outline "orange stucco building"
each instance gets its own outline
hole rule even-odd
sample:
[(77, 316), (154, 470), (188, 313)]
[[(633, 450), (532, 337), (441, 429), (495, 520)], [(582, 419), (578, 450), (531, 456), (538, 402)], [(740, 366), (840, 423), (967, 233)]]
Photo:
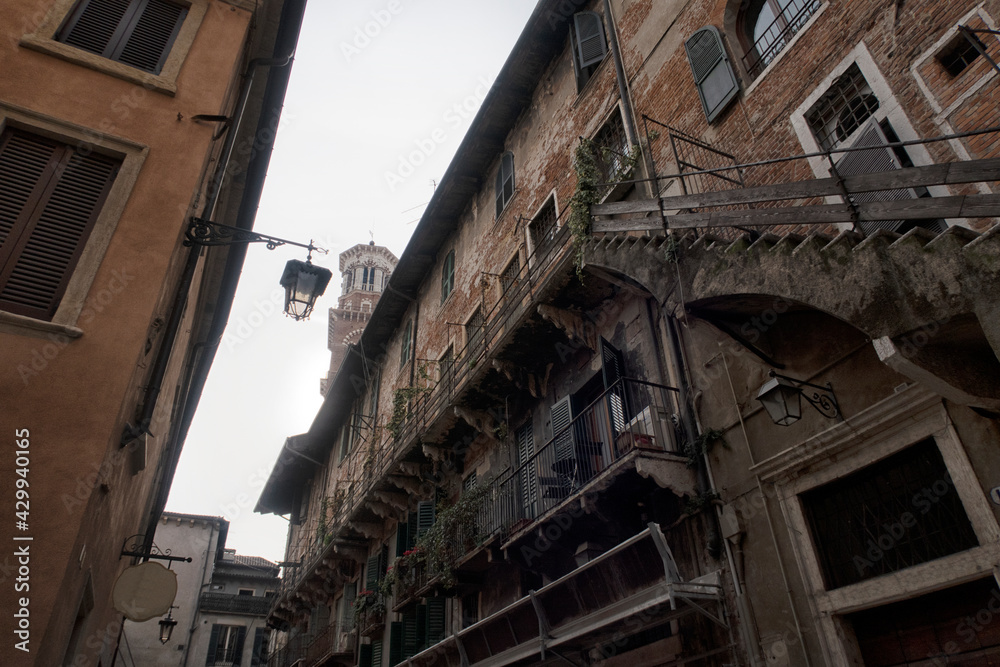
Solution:
[(193, 216), (243, 228), (252, 227), (306, 1), (302, 0), (6, 0), (0, 4), (0, 377), (0, 415), (10, 446), (0, 465), (0, 489), (7, 515), (0, 533), (5, 544), (0, 560), (1, 653), (5, 665), (113, 665), (118, 648), (123, 615), (113, 608), (110, 592), (119, 573), (136, 560), (120, 554), (128, 537), (138, 534), (137, 551), (147, 548), (164, 505), (183, 440), (228, 315), (246, 246), (186, 247), (182, 241)]

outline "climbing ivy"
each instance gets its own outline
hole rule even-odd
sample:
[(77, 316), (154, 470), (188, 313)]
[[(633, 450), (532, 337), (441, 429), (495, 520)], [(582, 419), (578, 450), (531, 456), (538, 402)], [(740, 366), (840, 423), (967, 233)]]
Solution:
[(599, 185), (601, 178), (600, 170), (598, 165), (596, 144), (590, 139), (581, 138), (574, 154), (573, 166), (577, 177), (576, 189), (570, 201), (570, 215), (567, 223), (573, 238), (575, 254), (574, 258), (577, 276), (582, 281), (582, 268), (584, 256), (584, 245), (589, 235), (591, 218), (590, 209), (593, 204), (599, 203), (601, 196)]
[(401, 431), (402, 426), (410, 415), (410, 404), (411, 400), (428, 391), (428, 387), (406, 387), (404, 388), (396, 389), (393, 395), (393, 405), (391, 417), (386, 424), (386, 430), (392, 435), (393, 439), (397, 438)]
[(688, 467), (695, 467), (701, 457), (710, 451), (716, 442), (721, 442), (724, 447), (728, 447), (724, 437), (724, 431), (716, 429), (708, 429), (694, 440), (684, 444), (683, 451), (687, 459), (687, 463)]

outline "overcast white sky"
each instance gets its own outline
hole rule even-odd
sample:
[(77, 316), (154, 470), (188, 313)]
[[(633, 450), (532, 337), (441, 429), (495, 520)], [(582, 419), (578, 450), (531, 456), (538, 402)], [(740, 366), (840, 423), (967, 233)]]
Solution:
[(355, 244), (368, 242), (371, 229), (376, 242), (400, 256), (432, 191), (432, 180), (440, 179), (489, 86), (499, 72), (537, 0), (486, 2), (475, 0), (310, 0), (256, 226), (257, 231), (297, 241), (314, 240), (331, 251), (313, 261), (331, 269), (335, 276), (310, 321), (297, 323), (282, 315), (278, 280), (287, 259), (305, 259), (305, 251), (288, 246), (270, 252), (262, 245), (251, 245), (225, 338), (219, 350), (181, 458), (167, 505), (168, 511), (225, 516), (231, 523), (227, 545), (242, 553), (282, 561), (288, 522), (280, 517), (253, 515), (253, 507), (286, 437), (306, 431), (320, 406), (319, 379), (326, 373), (330, 358), (326, 345), (327, 309), (335, 305), (339, 290), (338, 254)]

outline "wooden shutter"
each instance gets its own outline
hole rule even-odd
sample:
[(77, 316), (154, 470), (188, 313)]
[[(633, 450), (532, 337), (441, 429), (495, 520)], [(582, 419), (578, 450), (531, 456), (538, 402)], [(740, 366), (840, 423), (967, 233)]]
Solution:
[(269, 631), (264, 628), (257, 628), (255, 631), (251, 657), (251, 667), (258, 667), (266, 663), (267, 656), (263, 655), (266, 644), (266, 636)]
[(85, 154), (68, 145), (16, 129), (8, 129), (0, 137), (0, 229), (0, 309), (40, 319), (50, 319), (54, 314), (118, 171), (121, 161), (93, 152)]
[(402, 615), (403, 634), (402, 643), (402, 660), (406, 660), (416, 654), (418, 645), (417, 612), (415, 607), (411, 607), (404, 611)]
[(615, 435), (624, 431), (627, 416), (625, 387), (620, 384), (615, 385), (624, 377), (624, 358), (622, 352), (610, 344), (602, 336), (600, 343), (602, 358), (602, 374), (605, 390), (610, 389), (607, 395), (607, 405)]
[(584, 68), (602, 61), (607, 53), (607, 45), (601, 15), (588, 11), (575, 14), (574, 19), (576, 54), (580, 68)]
[[(900, 169), (901, 165), (892, 149), (883, 145), (889, 142), (875, 118), (870, 118), (859, 132), (857, 140), (851, 146), (855, 148), (872, 147), (868, 150), (848, 152), (836, 164), (836, 170), (841, 177)], [(850, 194), (852, 202), (895, 201), (916, 198), (916, 194), (911, 188), (882, 191)], [(862, 221), (860, 227), (866, 235), (880, 229), (895, 230), (905, 223), (904, 219), (887, 221)]]
[(369, 591), (373, 591), (377, 589), (379, 578), (379, 566), (381, 558), (381, 554), (377, 554), (368, 558), (366, 569), (365, 589)]
[(455, 264), (455, 255), (454, 250), (449, 252), (444, 261), (442, 273), (441, 298), (442, 302), (449, 296), (453, 289), (454, 284)]
[(359, 656), (358, 667), (373, 667), (373, 644), (361, 644), (359, 647)]
[(517, 462), (519, 469), (519, 481), (523, 514), (526, 518), (534, 518), (537, 512), (538, 488), (538, 476), (535, 462), (531, 460), (534, 454), (533, 426), (530, 420), (516, 431), (517, 451)]
[(237, 638), (233, 662), (233, 667), (239, 667), (242, 663), (246, 633), (246, 626), (240, 626), (237, 630)]
[(217, 648), (221, 626), (215, 623), (212, 627), (210, 637), (208, 650), (205, 664), (209, 666), (213, 665), (216, 661), (217, 652)]
[(407, 550), (412, 549), (416, 543), (418, 535), (418, 512), (412, 511), (408, 512), (407, 531)]
[(390, 623), (389, 656), (389, 663), (390, 667), (403, 661), (403, 623), (398, 621), (394, 621)]
[(426, 598), (426, 621), (427, 625), (426, 634), (426, 639), (428, 647), (436, 644), (444, 639), (445, 631), (445, 616), (446, 598), (442, 597)]
[(187, 8), (166, 0), (82, 0), (57, 35), (56, 39), (70, 45), (154, 74), (159, 74), (187, 13)]
[(372, 641), (371, 647), (371, 663), (372, 667), (381, 667), (383, 660), (383, 641), (379, 639)]
[(418, 501), (417, 518), (417, 538), (422, 537), (432, 526), (435, 520), (435, 501)]
[(571, 396), (565, 396), (553, 405), (551, 411), (551, 422), (554, 441), (556, 462), (574, 458), (574, 445), (573, 430), (569, 427), (572, 421)]
[(739, 90), (739, 85), (732, 67), (728, 59), (720, 34), (714, 26), (707, 26), (696, 32), (686, 41), (685, 46), (697, 89), (706, 115), (709, 122), (717, 118), (735, 97)]
[(418, 604), (416, 607), (416, 630), (417, 634), (415, 655), (429, 646), (427, 639), (427, 604)]

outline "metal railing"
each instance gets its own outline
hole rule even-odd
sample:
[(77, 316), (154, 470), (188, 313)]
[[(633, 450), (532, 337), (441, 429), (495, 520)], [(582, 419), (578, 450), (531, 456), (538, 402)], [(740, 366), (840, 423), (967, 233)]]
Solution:
[(621, 379), (611, 386), (539, 449), (507, 474), (495, 479), (480, 519), (476, 538), (479, 543), (499, 534), (503, 541), (555, 507), (578, 493), (592, 480), (634, 450), (649, 450), (679, 454), (675, 427), (677, 408), (673, 388), (635, 379)]
[(262, 616), (267, 614), (271, 607), (273, 600), (272, 596), (264, 597), (216, 593), (202, 593), (199, 600), (200, 609), (207, 612), (240, 614)]
[(744, 66), (751, 77), (756, 78), (777, 55), (785, 48), (789, 41), (804, 25), (808, 20), (819, 8), (821, 4), (820, 0), (791, 0), (770, 24), (766, 26), (747, 53), (743, 57)]

